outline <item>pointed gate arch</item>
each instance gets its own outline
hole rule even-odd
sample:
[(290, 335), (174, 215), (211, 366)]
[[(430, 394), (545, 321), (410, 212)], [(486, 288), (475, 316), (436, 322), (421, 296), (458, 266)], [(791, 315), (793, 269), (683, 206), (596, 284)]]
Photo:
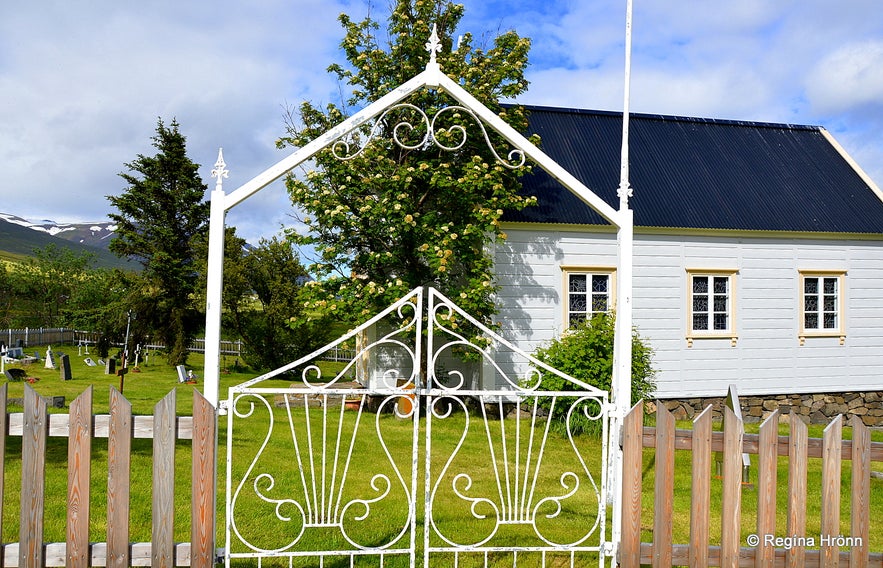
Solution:
[[(610, 440), (618, 440), (621, 423), (630, 405), (631, 377), (631, 321), (633, 217), (623, 190), (619, 210), (613, 208), (454, 81), (443, 73), (436, 60), (436, 53), (442, 48), (434, 30), (426, 49), (430, 52), (430, 59), (424, 71), (305, 146), (294, 152), (229, 194), (224, 191), (222, 180), (228, 175), (221, 154), (212, 175), (218, 179), (211, 195), (211, 208), (206, 298), (206, 330), (205, 383), (206, 397), (217, 409), (219, 400), (221, 303), (223, 276), (224, 219), (227, 211), (325, 149), (344, 140), (354, 132), (370, 128), (388, 111), (422, 89), (441, 89), (475, 119), (482, 132), (490, 128), (515, 148), (508, 154), (518, 161), (529, 160), (546, 171), (614, 226), (617, 227), (619, 248), (616, 336), (614, 354), (613, 406), (608, 410), (612, 420), (609, 432)], [(606, 499), (618, 494), (621, 481), (621, 460), (618, 444), (611, 444), (610, 469), (605, 472), (611, 491), (604, 491)], [(613, 518), (612, 535), (606, 549), (614, 551), (618, 542), (620, 507), (618, 499), (612, 499)], [(434, 118), (423, 114), (426, 119), (428, 142), (441, 145), (433, 136)], [(497, 156), (503, 164), (512, 165)]]

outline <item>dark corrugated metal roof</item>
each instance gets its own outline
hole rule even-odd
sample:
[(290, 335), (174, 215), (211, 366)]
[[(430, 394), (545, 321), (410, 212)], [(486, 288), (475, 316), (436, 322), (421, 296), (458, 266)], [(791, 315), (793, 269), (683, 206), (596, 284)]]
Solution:
[[(883, 202), (824, 136), (820, 127), (638, 114), (630, 115), (630, 177), (635, 196), (630, 200), (637, 227), (651, 227), (772, 231), (883, 233)], [(622, 113), (538, 107), (527, 107), (530, 112), (530, 132), (541, 135), (541, 149), (612, 206), (618, 208)], [(538, 167), (533, 174), (523, 177), (523, 193), (538, 196), (539, 206), (505, 214), (508, 221), (579, 224), (607, 224), (603, 219)]]

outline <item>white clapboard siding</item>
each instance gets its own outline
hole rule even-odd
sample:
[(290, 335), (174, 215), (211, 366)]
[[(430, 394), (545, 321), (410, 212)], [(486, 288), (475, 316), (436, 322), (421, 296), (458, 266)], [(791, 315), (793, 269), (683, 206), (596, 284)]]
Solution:
[[(634, 323), (653, 348), (659, 398), (724, 395), (729, 384), (738, 384), (740, 394), (774, 394), (878, 390), (883, 372), (883, 357), (878, 356), (883, 336), (883, 240), (745, 234), (721, 236), (700, 234), (680, 235), (638, 231), (635, 236), (633, 298)], [(510, 238), (496, 247), (496, 264), (501, 310), (497, 317), (505, 334), (529, 353), (560, 334), (565, 324), (563, 267), (616, 267), (616, 234), (587, 227), (560, 227), (519, 225), (504, 228)], [(736, 340), (734, 347), (730, 338), (695, 338), (690, 347), (686, 338), (687, 269), (725, 269), (738, 271), (734, 287)], [(839, 337), (807, 337), (803, 345), (799, 342), (800, 310), (800, 270), (847, 271), (844, 290), (846, 335), (842, 345)]]

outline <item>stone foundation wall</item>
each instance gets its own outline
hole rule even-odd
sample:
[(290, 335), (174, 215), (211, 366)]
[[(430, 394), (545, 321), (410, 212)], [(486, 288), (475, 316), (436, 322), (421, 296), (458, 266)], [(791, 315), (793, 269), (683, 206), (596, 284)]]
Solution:
[[(777, 409), (784, 418), (792, 412), (798, 414), (806, 423), (827, 424), (838, 415), (844, 415), (844, 419), (849, 420), (853, 415), (858, 416), (868, 427), (883, 427), (883, 391), (851, 392), (795, 395), (739, 396), (742, 415), (745, 422), (759, 422), (764, 420)], [(715, 419), (720, 419), (725, 397), (707, 398), (673, 399), (660, 401), (674, 416), (678, 420), (691, 420), (711, 404)]]

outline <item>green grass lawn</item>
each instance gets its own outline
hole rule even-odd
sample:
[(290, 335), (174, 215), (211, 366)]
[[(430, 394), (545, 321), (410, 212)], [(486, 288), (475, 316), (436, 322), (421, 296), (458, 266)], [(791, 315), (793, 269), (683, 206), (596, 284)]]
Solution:
[[(400, 544), (405, 509), (410, 489), (409, 473), (401, 484), (395, 470), (410, 472), (411, 422), (387, 415), (362, 414), (365, 435), (360, 437), (348, 472), (347, 495), (342, 495), (341, 504), (354, 495), (377, 494), (385, 485), (374, 476), (381, 474), (392, 480), (389, 499), (375, 504), (363, 520), (356, 519), (363, 511), (349, 509), (353, 541), (369, 545), (385, 542)], [(266, 502), (253, 498), (255, 477), (262, 471), (275, 471), (273, 496), (299, 490), (304, 482), (293, 465), (292, 437), (284, 409), (271, 406), (266, 415), (234, 420), (237, 446), (232, 478), (234, 488), (246, 480), (234, 517), (246, 537), (268, 548), (280, 546), (279, 534), (290, 534), (297, 522), (279, 520)], [(436, 497), (435, 521), (440, 533), (457, 540), (481, 540), (490, 529), (486, 521), (475, 521), (470, 504), (455, 496), (455, 487), (469, 494), (498, 491), (484, 426), (473, 419), (469, 435), (446, 471), (445, 465), (466, 426), (462, 412), (444, 420), (433, 420), (432, 487), (438, 474), (445, 472)], [(154, 405), (173, 389), (177, 390), (177, 414), (190, 414), (194, 389), (204, 391), (201, 354), (189, 358), (200, 384), (178, 384), (175, 370), (164, 363), (159, 353), (125, 376), (123, 392), (137, 414), (152, 414)], [(120, 389), (120, 377), (104, 374), (104, 367), (86, 367), (75, 346), (53, 347), (70, 355), (74, 380), (60, 381), (60, 371), (44, 368), (42, 362), (25, 367), (29, 375), (38, 379), (31, 386), (45, 397), (65, 396), (65, 408), (49, 412), (67, 412), (67, 406), (89, 386), (93, 386), (94, 414), (106, 413), (111, 386)], [(59, 542), (65, 539), (67, 438), (50, 438), (47, 463), (46, 542)], [(151, 440), (133, 440), (131, 541), (150, 541)], [(7, 442), (4, 486), (2, 542), (18, 542), (18, 525), (21, 439), (11, 438)], [(104, 541), (106, 529), (107, 440), (93, 440), (91, 541)], [(579, 538), (597, 503), (584, 485), (574, 500), (563, 504), (553, 536), (559, 543)], [(674, 543), (688, 543), (691, 475), (689, 452), (676, 451)], [(177, 446), (175, 539), (183, 542), (189, 538), (190, 441), (180, 441)], [(313, 443), (311, 453), (315, 459), (338, 459), (335, 439), (320, 435), (320, 431), (335, 432), (341, 415), (343, 429), (352, 428), (357, 412), (320, 414), (315, 412), (310, 438), (301, 438), (304, 448)], [(218, 546), (224, 546), (224, 501), (227, 418), (222, 416), (219, 425)], [(652, 542), (653, 452), (647, 448), (644, 459), (643, 540)], [(883, 552), (883, 525), (874, 524), (883, 518), (883, 480), (872, 479), (871, 551)], [(820, 460), (810, 460), (808, 486), (810, 490), (807, 535), (819, 532)], [(544, 459), (547, 466), (580, 467), (566, 441), (555, 433)], [(596, 481), (600, 482), (600, 440), (586, 436), (578, 440), (579, 449)], [(787, 459), (780, 458), (778, 489), (778, 535), (784, 537), (787, 494)], [(755, 531), (756, 491), (747, 487), (742, 495), (743, 538)], [(849, 536), (850, 461), (842, 462), (842, 534)], [(277, 420), (269, 449), (256, 460), (253, 472), (245, 475), (264, 437), (269, 413)], [(226, 398), (227, 389), (255, 377), (253, 372), (234, 372), (221, 375), (221, 398)], [(526, 425), (515, 435), (512, 418), (506, 420), (509, 447), (531, 443)], [(417, 520), (422, 523), (425, 462), (417, 463)], [(537, 537), (514, 530), (498, 535), (502, 542), (535, 542)], [(341, 534), (320, 534), (303, 546), (319, 547), (341, 538)], [(720, 510), (711, 512), (711, 542), (720, 541)], [(542, 473), (539, 485), (561, 489), (568, 481)], [(720, 506), (721, 482), (712, 480), (711, 507)], [(291, 385), (294, 377), (269, 380), (260, 386), (279, 388)], [(24, 383), (9, 382), (9, 398), (22, 398)], [(493, 515), (488, 504), (475, 504), (479, 514)], [(455, 472), (469, 469), (470, 479), (453, 480)], [(822, 425), (809, 428), (809, 437), (822, 437)], [(339, 370), (343, 365), (328, 363), (325, 374)], [(331, 511), (334, 503), (317, 501), (319, 508)], [(325, 477), (324, 484), (340, 483), (340, 478)], [(235, 360), (228, 357), (221, 366), (233, 368)], [(385, 454), (384, 446), (397, 449), (391, 458)], [(425, 443), (422, 423), (417, 444)], [(422, 547), (422, 528), (417, 531), (418, 546)], [(9, 405), (8, 412), (22, 411), (20, 406)], [(875, 432), (872, 439), (881, 441), (883, 434)], [(844, 427), (844, 437), (850, 437), (851, 429)], [(883, 464), (874, 463), (874, 470), (883, 469)], [(514, 477), (507, 482), (519, 488)], [(434, 536), (431, 545), (442, 543)], [(756, 424), (745, 427), (756, 432)], [(756, 477), (756, 456), (752, 473)]]

